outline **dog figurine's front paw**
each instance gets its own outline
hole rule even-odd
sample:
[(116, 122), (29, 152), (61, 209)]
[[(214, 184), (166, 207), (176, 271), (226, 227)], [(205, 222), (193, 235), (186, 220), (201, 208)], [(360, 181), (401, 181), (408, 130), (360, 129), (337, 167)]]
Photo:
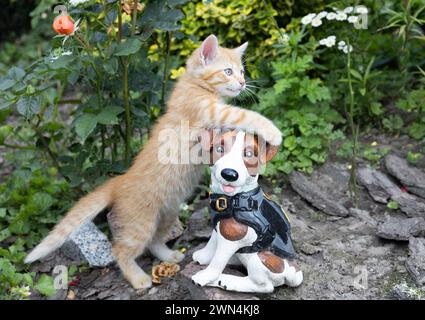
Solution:
[(208, 270), (208, 267), (207, 269), (199, 271), (199, 272), (192, 276), (192, 281), (196, 284), (200, 286), (204, 286), (213, 282), (219, 277), (219, 273), (213, 272), (212, 270)]
[(192, 256), (193, 261), (197, 262), (202, 265), (204, 265), (209, 264), (212, 258), (212, 257), (211, 253), (204, 249), (200, 249), (200, 250), (195, 251)]

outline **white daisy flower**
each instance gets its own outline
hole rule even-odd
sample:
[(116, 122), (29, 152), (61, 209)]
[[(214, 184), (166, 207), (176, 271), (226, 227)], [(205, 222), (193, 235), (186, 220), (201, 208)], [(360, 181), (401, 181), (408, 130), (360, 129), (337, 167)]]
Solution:
[(358, 6), (355, 8), (355, 12), (359, 14), (366, 14), (368, 13), (368, 9), (364, 6)]
[(282, 35), (279, 40), (281, 43), (288, 43), (289, 41), (289, 37), (287, 33), (286, 33), (282, 34)]
[(327, 38), (326, 38), (319, 40), (319, 45), (326, 45), (327, 43)]
[(331, 12), (327, 14), (326, 19), (332, 21), (330, 20), (335, 20), (336, 16), (336, 13), (332, 12)]
[(334, 46), (336, 42), (336, 36), (332, 35), (320, 40), (319, 43), (319, 44), (324, 46), (329, 47), (329, 48)]
[(321, 25), (322, 25), (322, 20), (317, 18), (314, 18), (311, 23), (311, 24), (313, 27), (317, 27)]
[(348, 52), (352, 52), (353, 48), (351, 45), (347, 46), (347, 45), (343, 47), (342, 51), (346, 54), (348, 54)]
[(340, 11), (338, 12), (337, 12), (336, 16), (336, 20), (339, 21), (345, 21), (347, 18), (347, 14), (341, 11)]
[(327, 11), (324, 11), (320, 12), (317, 16), (317, 18), (321, 19), (327, 16), (328, 12)]
[(71, 6), (75, 6), (74, 7), (87, 2), (90, 0), (70, 0), (69, 2)]
[(358, 17), (356, 16), (349, 16), (347, 20), (349, 23), (356, 23), (358, 21)]
[(343, 46), (347, 46), (346, 45), (345, 41), (342, 41), (342, 40), (338, 42), (338, 49), (341, 50), (345, 47)]
[(305, 16), (301, 19), (301, 23), (304, 25), (307, 25), (311, 23), (314, 17), (315, 19), (316, 15), (315, 13), (311, 13)]
[(343, 10), (344, 13), (348, 14), (353, 12), (354, 8), (351, 6), (348, 7)]

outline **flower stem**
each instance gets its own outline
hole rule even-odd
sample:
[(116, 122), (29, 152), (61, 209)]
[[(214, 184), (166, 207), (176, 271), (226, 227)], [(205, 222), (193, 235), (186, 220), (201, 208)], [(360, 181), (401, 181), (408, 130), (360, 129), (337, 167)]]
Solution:
[(161, 105), (163, 105), (164, 107), (165, 101), (165, 93), (167, 85), (168, 77), (168, 72), (170, 56), (171, 39), (172, 35), (170, 31), (166, 31), (166, 42), (164, 50), (164, 62), (163, 77), (162, 82), (161, 101)]
[[(354, 108), (355, 100), (351, 74), (351, 55), (350, 50), (348, 50), (347, 57), (347, 72), (349, 95), (349, 105), (348, 118), (351, 131), (352, 139), (352, 155), (351, 159), (350, 180), (350, 195), (354, 205), (357, 209), (359, 200), (358, 193), (358, 188), (356, 172), (357, 172), (357, 163), (356, 163), (358, 147), (358, 139), (359, 127), (355, 124), (354, 115)], [(347, 42), (347, 46), (350, 47), (348, 40)]]

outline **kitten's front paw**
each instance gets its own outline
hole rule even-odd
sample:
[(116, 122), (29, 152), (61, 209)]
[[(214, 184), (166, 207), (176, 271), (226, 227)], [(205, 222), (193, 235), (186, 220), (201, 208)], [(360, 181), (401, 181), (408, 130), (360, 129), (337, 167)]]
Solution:
[(204, 286), (213, 282), (219, 277), (219, 274), (218, 274), (212, 270), (211, 270), (207, 268), (207, 269), (200, 271), (194, 275), (192, 277), (192, 281), (196, 284), (202, 286)]
[(274, 146), (279, 146), (282, 142), (282, 134), (275, 126), (271, 121), (270, 124), (268, 126), (267, 130), (262, 131), (262, 133), (260, 130), (260, 135), (263, 134), (263, 138), (269, 143)]
[(170, 256), (165, 260), (168, 262), (174, 263), (178, 263), (180, 262), (184, 259), (185, 255), (178, 250), (174, 250)]

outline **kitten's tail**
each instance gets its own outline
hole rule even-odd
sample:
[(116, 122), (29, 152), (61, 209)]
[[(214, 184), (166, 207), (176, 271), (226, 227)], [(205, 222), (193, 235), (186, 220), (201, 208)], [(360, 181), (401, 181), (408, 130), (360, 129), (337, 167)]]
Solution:
[(55, 227), (45, 239), (28, 254), (24, 261), (26, 263), (30, 263), (44, 257), (62, 245), (74, 231), (76, 231), (83, 225), (94, 218), (97, 214), (110, 205), (112, 201), (113, 179), (112, 179), (105, 184), (99, 187), (78, 201), (74, 206), (66, 215)]

